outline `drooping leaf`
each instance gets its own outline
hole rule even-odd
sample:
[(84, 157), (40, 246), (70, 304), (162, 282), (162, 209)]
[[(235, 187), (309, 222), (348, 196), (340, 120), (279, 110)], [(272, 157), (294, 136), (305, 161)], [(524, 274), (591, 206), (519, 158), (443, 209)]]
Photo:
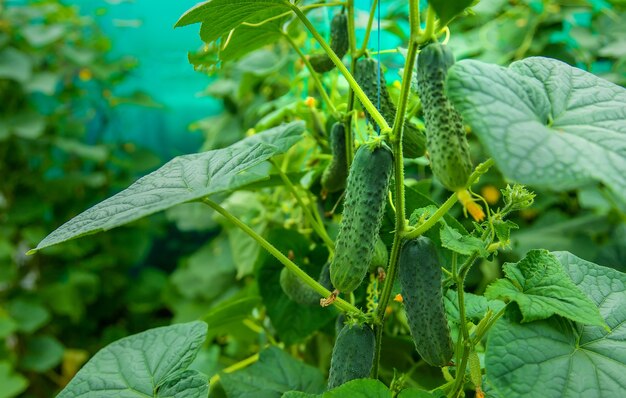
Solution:
[(267, 14), (276, 15), (290, 10), (289, 2), (282, 0), (210, 0), (198, 4), (186, 12), (177, 22), (175, 26), (179, 27), (191, 24), (202, 22), (201, 33), (201, 38), (206, 42), (211, 42), (227, 34), (233, 29), (245, 22), (251, 22), (256, 23), (260, 22), (259, 17)]
[(448, 95), (505, 176), (522, 183), (557, 190), (575, 189), (594, 181), (606, 184), (622, 199), (626, 199), (626, 141), (626, 89), (559, 61), (540, 57), (534, 57), (513, 63), (507, 68), (471, 60), (460, 61), (450, 69), (447, 83)]
[(304, 127), (303, 122), (293, 122), (266, 131), (247, 138), (225, 148), (197, 154), (180, 156), (172, 160), (154, 172), (140, 179), (125, 190), (85, 211), (63, 225), (49, 235), (31, 252), (81, 236), (111, 229), (179, 204), (199, 199), (213, 194), (231, 191), (266, 177), (266, 174), (254, 173), (255, 167), (273, 156), (284, 152), (299, 140)]
[(558, 316), (545, 320), (521, 324), (511, 317), (501, 318), (490, 331), (485, 360), (487, 385), (491, 396), (511, 398), (538, 396), (549, 398), (576, 398), (586, 396), (609, 398), (622, 396), (626, 388), (626, 380), (623, 376), (626, 372), (626, 274), (580, 259), (567, 252), (553, 253), (575, 284), (599, 309), (610, 331), (601, 327), (574, 323)]
[(603, 326), (604, 322), (595, 304), (572, 282), (555, 256), (545, 250), (531, 250), (519, 263), (506, 263), (503, 267), (506, 279), (499, 279), (487, 288), (485, 295), (488, 299), (503, 299), (507, 301), (513, 301), (517, 303), (523, 316), (522, 322), (529, 322), (547, 318), (555, 314), (586, 324)]
[(279, 398), (284, 392), (295, 390), (307, 393), (321, 393), (325, 387), (324, 377), (318, 369), (298, 361), (277, 347), (273, 346), (261, 352), (259, 361), (253, 365), (243, 370), (228, 374), (222, 374), (221, 382), (229, 398)]
[(195, 371), (185, 370), (195, 357), (206, 335), (207, 325), (203, 322), (196, 321), (188, 323), (156, 328), (113, 342), (101, 350), (84, 366), (61, 392), (57, 398), (83, 397), (88, 398), (111, 396), (123, 398), (169, 397), (206, 398), (208, 393), (208, 381), (206, 376)]

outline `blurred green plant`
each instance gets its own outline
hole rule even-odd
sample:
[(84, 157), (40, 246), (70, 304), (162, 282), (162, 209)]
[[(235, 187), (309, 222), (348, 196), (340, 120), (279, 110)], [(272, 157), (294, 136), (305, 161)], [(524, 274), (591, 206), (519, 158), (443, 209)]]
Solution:
[(94, 20), (79, 14), (78, 8), (66, 6), (62, 2), (46, 0), (8, 6), (0, 0), (0, 224), (0, 387), (0, 397), (13, 397), (23, 393), (33, 397), (46, 397), (67, 383), (91, 354), (108, 342), (151, 324), (156, 325), (165, 322), (158, 294), (167, 281), (166, 272), (155, 269), (132, 269), (144, 260), (159, 229), (156, 224), (138, 223), (84, 244), (74, 244), (33, 257), (25, 257), (24, 252), (35, 245), (50, 228), (130, 183), (137, 175), (158, 165), (158, 157), (129, 143), (122, 145), (102, 142), (102, 135), (112, 115), (112, 106), (134, 99), (117, 97), (113, 91), (136, 66), (132, 57), (111, 60), (108, 54), (111, 44), (99, 30)]
[[(262, 396), (313, 397), (365, 395), (376, 397), (456, 397), (468, 394), (517, 397), (549, 390), (555, 396), (574, 396), (582, 388), (609, 394), (624, 388), (619, 375), (626, 361), (610, 344), (622, 347), (625, 341), (616, 333), (624, 319), (625, 275), (566, 253), (538, 249), (566, 250), (588, 260), (618, 268), (624, 267), (625, 242), (623, 178), (605, 157), (625, 158), (619, 148), (595, 148), (588, 135), (597, 121), (587, 116), (572, 124), (554, 122), (545, 110), (563, 105), (565, 119), (575, 111), (555, 97), (555, 87), (572, 91), (575, 101), (586, 97), (579, 89), (588, 85), (623, 98), (623, 89), (555, 61), (527, 56), (548, 55), (623, 84), (624, 55), (619, 44), (624, 2), (498, 1), (429, 2), (433, 11), (422, 12), (423, 30), (417, 29), (415, 3), (389, 2), (381, 26), (412, 47), (372, 49), (366, 39), (359, 48), (356, 43), (371, 33), (375, 8), (367, 15), (356, 10), (353, 3), (267, 0), (261, 10), (251, 1), (210, 0), (197, 6), (183, 16), (178, 24), (203, 23), (199, 33), (208, 45), (188, 58), (195, 68), (217, 76), (205, 93), (223, 100), (225, 112), (192, 125), (206, 135), (205, 153), (178, 157), (121, 193), (84, 212), (40, 242), (36, 250), (53, 246), (80, 236), (121, 226), (161, 210), (181, 229), (206, 236), (206, 243), (192, 255), (181, 259), (165, 288), (164, 299), (176, 323), (202, 319), (208, 327), (197, 321), (155, 329), (115, 342), (93, 357), (62, 393), (68, 396), (88, 391), (103, 396), (117, 392), (92, 383), (103, 373), (131, 392), (157, 396), (180, 392), (195, 397), (206, 397), (208, 381), (212, 396)], [(427, 158), (396, 160), (394, 179), (405, 183), (392, 186), (380, 237), (391, 251), (389, 268), (370, 271), (359, 289), (334, 301), (335, 308), (306, 307), (289, 300), (280, 287), (279, 274), (286, 266), (330, 303), (335, 297), (313, 279), (333, 254), (342, 208), (342, 192), (326, 195), (318, 181), (331, 155), (326, 133), (335, 121), (345, 121), (351, 142), (361, 144), (375, 134), (363, 115), (365, 110), (399, 155), (397, 121), (383, 119), (376, 109), (376, 98), (364, 98), (347, 67), (333, 58), (340, 73), (312, 74), (306, 53), (331, 52), (310, 21), (328, 21), (327, 12), (347, 12), (351, 26), (351, 73), (358, 58), (381, 56), (382, 64), (394, 67), (406, 62), (403, 79), (387, 87), (403, 118), (423, 127), (424, 113), (410, 74), (418, 43), (423, 46), (435, 34), (461, 57), (505, 65), (524, 58), (510, 69), (472, 60), (457, 63), (447, 79), (448, 94), (471, 128), (472, 159), (482, 161), (468, 182), (487, 214), (483, 223), (463, 217), (464, 210), (431, 174)], [(400, 242), (423, 235), (431, 239), (444, 265), (444, 303), (456, 356), (443, 368), (427, 366), (415, 353), (399, 288), (392, 283)], [(357, 380), (322, 395), (334, 337), (346, 321), (372, 323), (377, 335), (374, 380)], [(610, 374), (602, 386), (574, 376), (566, 360), (551, 368), (550, 361), (567, 357), (574, 350), (575, 365)], [(530, 158), (529, 136), (557, 135), (576, 152), (575, 165), (559, 145), (546, 139), (541, 157)], [(151, 273), (140, 284), (141, 308), (151, 308), (150, 294), (165, 286), (163, 274)], [(111, 358), (143, 358), (151, 366), (130, 368), (115, 365)], [(619, 103), (606, 100), (603, 104), (622, 122)], [(436, 30), (435, 17), (449, 24), (449, 32)], [(541, 375), (523, 364), (540, 362)], [(407, 35), (407, 20), (421, 35)], [(598, 106), (592, 101), (581, 108), (592, 113)], [(556, 70), (555, 76), (543, 76), (536, 70)], [(520, 120), (510, 119), (520, 108), (525, 112)], [(558, 357), (552, 354), (553, 341), (559, 341)], [(510, 91), (497, 90), (500, 79)], [(207, 215), (206, 204), (220, 215)], [(512, 125), (511, 138), (501, 135)], [(171, 359), (177, 366), (159, 366)], [(530, 189), (509, 180), (525, 181)]]

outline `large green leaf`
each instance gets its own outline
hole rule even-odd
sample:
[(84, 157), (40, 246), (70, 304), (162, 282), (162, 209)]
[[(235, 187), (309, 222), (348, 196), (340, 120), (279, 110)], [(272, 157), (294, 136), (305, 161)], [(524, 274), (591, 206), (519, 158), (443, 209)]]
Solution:
[(293, 122), (263, 132), (240, 141), (226, 148), (196, 154), (180, 156), (172, 160), (154, 172), (140, 179), (125, 190), (85, 211), (63, 225), (49, 235), (31, 252), (81, 236), (111, 229), (179, 204), (199, 199), (210, 195), (234, 190), (267, 177), (266, 168), (257, 170), (255, 167), (273, 156), (284, 152), (299, 140), (304, 127), (303, 122)]
[(207, 327), (205, 323), (197, 321), (189, 323), (157, 328), (118, 340), (102, 349), (82, 368), (58, 396), (58, 398), (82, 397), (87, 398), (111, 397), (126, 398), (166, 397), (205, 398), (208, 393), (208, 381), (206, 376), (195, 371), (186, 369), (195, 357), (206, 336)]
[(602, 316), (610, 328), (610, 332), (601, 327), (574, 323), (562, 317), (554, 316), (546, 320), (521, 324), (512, 316), (500, 319), (489, 334), (485, 362), (487, 373), (487, 383), (491, 396), (511, 398), (532, 396), (572, 398), (585, 397), (610, 398), (623, 396), (626, 389), (626, 295), (626, 274), (581, 259), (567, 252), (556, 252), (556, 256), (571, 279), (599, 308)]
[(518, 305), (523, 316), (523, 323), (547, 318), (555, 314), (586, 324), (603, 326), (604, 322), (596, 306), (572, 281), (567, 275), (556, 257), (546, 250), (531, 250), (519, 263), (506, 263), (503, 267), (506, 279), (499, 279), (487, 288), (485, 295), (488, 299), (503, 299), (509, 301), (515, 301)]
[(472, 60), (461, 60), (450, 69), (447, 84), (449, 96), (486, 149), (506, 176), (522, 183), (558, 190), (579, 188), (595, 180), (604, 183), (622, 198), (626, 199), (626, 102), (626, 89), (559, 61), (546, 58), (535, 57), (516, 62), (507, 68)]
[(292, 390), (302, 391), (308, 393), (319, 393), (324, 390), (325, 385), (323, 376), (319, 370), (295, 359), (277, 347), (271, 347), (261, 353), (257, 363), (243, 370), (229, 374), (222, 374), (221, 382), (229, 398), (279, 398), (284, 392)]
[(196, 23), (202, 22), (201, 33), (202, 39), (206, 42), (212, 42), (225, 35), (244, 22), (249, 22), (256, 23), (260, 22), (260, 16), (265, 16), (269, 14), (276, 15), (290, 10), (289, 2), (285, 0), (210, 0), (198, 4), (186, 12), (178, 21), (175, 26), (178, 27)]

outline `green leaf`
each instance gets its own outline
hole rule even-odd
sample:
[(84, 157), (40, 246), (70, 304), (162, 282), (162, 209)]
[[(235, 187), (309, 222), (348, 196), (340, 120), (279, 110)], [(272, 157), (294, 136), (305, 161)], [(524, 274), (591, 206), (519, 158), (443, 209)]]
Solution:
[(485, 360), (487, 384), (496, 396), (511, 398), (537, 396), (545, 398), (620, 397), (626, 389), (626, 332), (626, 274), (580, 259), (567, 252), (553, 253), (575, 284), (600, 308), (600, 312), (611, 330), (607, 331), (601, 327), (574, 323), (558, 316), (545, 320), (524, 324), (520, 324), (510, 317), (501, 318), (490, 331)]
[(531, 250), (519, 263), (506, 263), (503, 267), (507, 279), (499, 279), (487, 288), (485, 295), (488, 299), (503, 299), (507, 301), (515, 301), (518, 305), (523, 316), (522, 322), (529, 322), (547, 318), (555, 314), (565, 317), (584, 324), (601, 326), (605, 325), (596, 305), (572, 282), (555, 256), (546, 250)]
[(198, 321), (157, 328), (124, 338), (110, 344), (98, 352), (76, 375), (57, 397), (64, 398), (80, 396), (85, 398), (111, 396), (123, 398), (167, 397), (204, 398), (208, 395), (208, 382), (207, 377), (194, 371), (185, 371), (196, 355), (206, 336), (207, 324)]
[(428, 2), (432, 7), (439, 18), (439, 26), (442, 27), (446, 26), (451, 20), (463, 12), (467, 8), (476, 0), (428, 0)]
[(277, 347), (272, 346), (262, 352), (257, 363), (241, 371), (221, 375), (221, 382), (229, 398), (269, 398), (280, 397), (284, 392), (294, 390), (310, 393), (321, 393), (325, 387), (324, 377), (318, 369), (298, 361)]
[(202, 24), (200, 35), (205, 42), (212, 42), (225, 35), (244, 22), (256, 23), (260, 22), (259, 16), (276, 15), (290, 10), (289, 3), (284, 0), (210, 0), (198, 4), (183, 14), (174, 27), (179, 27), (201, 22)]
[(469, 235), (464, 235), (446, 224), (444, 224), (440, 230), (441, 245), (446, 248), (457, 253), (468, 256), (477, 251), (483, 256), (487, 256), (488, 254), (484, 247), (484, 242), (479, 238)]
[[(251, 26), (243, 25), (235, 29), (226, 47), (220, 51), (219, 56), (221, 60), (226, 61), (237, 59), (251, 52), (276, 41), (282, 36), (282, 32), (281, 28), (288, 17), (275, 19), (258, 26)], [(271, 8), (268, 12), (260, 13), (255, 17), (255, 21), (262, 21), (277, 15)], [(213, 24), (213, 21), (203, 23), (203, 31), (205, 24)]]
[(194, 370), (187, 370), (175, 374), (160, 385), (158, 387), (155, 397), (160, 398), (189, 398), (198, 397), (204, 398), (208, 397), (208, 381), (206, 375)]
[(621, 199), (626, 199), (626, 141), (626, 89), (554, 59), (534, 57), (513, 63), (509, 69), (472, 60), (461, 60), (450, 69), (447, 84), (449, 96), (488, 152), (496, 161), (501, 171), (508, 177), (519, 182), (556, 190), (574, 189), (595, 181), (606, 183)]
[(27, 341), (25, 352), (21, 356), (19, 365), (23, 369), (42, 373), (48, 371), (60, 364), (63, 358), (64, 348), (54, 337), (48, 336), (36, 336)]
[[(366, 379), (355, 379), (331, 390), (327, 391), (322, 394), (309, 394), (298, 391), (290, 391), (282, 395), (282, 398), (341, 398), (345, 397), (356, 398), (392, 398), (391, 392), (380, 380)], [(403, 390), (409, 392), (404, 395), (401, 393), (398, 397), (411, 398), (415, 397), (419, 398), (422, 397), (426, 398), (433, 397), (439, 398), (439, 396), (430, 395), (426, 392), (427, 395), (414, 395), (413, 391)]]
[(210, 340), (214, 337), (222, 333), (228, 333), (232, 328), (237, 326), (244, 320), (250, 317), (254, 308), (256, 308), (261, 302), (261, 296), (251, 296), (227, 301), (210, 310), (202, 319), (209, 325), (207, 339)]
[(17, 330), (26, 333), (31, 333), (35, 331), (46, 324), (51, 319), (50, 312), (45, 307), (38, 303), (21, 299), (14, 299), (8, 303), (8, 312), (17, 324)]
[(28, 384), (28, 380), (20, 374), (15, 373), (11, 365), (8, 361), (0, 361), (0, 387), (0, 398), (12, 398), (17, 396), (27, 388)]
[(402, 390), (398, 396), (398, 398), (445, 398), (446, 394), (442, 391), (438, 389), (432, 392), (413, 388), (408, 389)]
[(32, 73), (32, 64), (30, 58), (23, 52), (11, 47), (0, 50), (0, 78), (7, 79), (11, 79), (25, 84), (30, 78)]
[(267, 176), (249, 170), (276, 155), (284, 152), (299, 140), (304, 127), (303, 122), (292, 122), (244, 139), (229, 147), (197, 154), (180, 156), (172, 160), (154, 172), (140, 179), (125, 190), (85, 211), (60, 227), (40, 242), (38, 246), (29, 253), (85, 235), (107, 230), (120, 226), (181, 203), (197, 200), (210, 195), (231, 191), (250, 183), (264, 178)]
[[(499, 300), (489, 300), (485, 297), (465, 292), (464, 299), (466, 320), (476, 324), (484, 317), (488, 310), (496, 313), (503, 308), (505, 304)], [(458, 305), (458, 294), (456, 290), (448, 289), (445, 294), (444, 299), (444, 305), (453, 340), (456, 342), (460, 332), (460, 313)]]

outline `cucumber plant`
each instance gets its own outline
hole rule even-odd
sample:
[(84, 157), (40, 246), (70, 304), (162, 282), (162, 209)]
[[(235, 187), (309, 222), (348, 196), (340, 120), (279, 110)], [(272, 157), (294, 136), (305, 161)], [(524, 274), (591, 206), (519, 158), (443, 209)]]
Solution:
[[(619, 375), (626, 371), (625, 338), (618, 332), (626, 320), (620, 305), (625, 305), (626, 275), (568, 254), (538, 249), (502, 265), (503, 278), (491, 277), (489, 286), (469, 292), (466, 280), (480, 265), (498, 264), (498, 255), (506, 256), (517, 224), (511, 219), (533, 205), (535, 194), (522, 183), (539, 189), (570, 190), (601, 183), (618, 210), (626, 199), (626, 179), (620, 171), (626, 160), (621, 142), (626, 136), (626, 90), (554, 59), (531, 57), (504, 67), (469, 59), (454, 63), (451, 20), (464, 18), (472, 0), (411, 2), (404, 9), (409, 32), (405, 50), (372, 48), (369, 43), (377, 2), (373, 1), (361, 45), (357, 46), (355, 1), (306, 4), (284, 0), (242, 1), (208, 0), (182, 15), (176, 26), (201, 23), (200, 36), (208, 44), (205, 56), (214, 70), (238, 58), (258, 62), (250, 53), (267, 45), (284, 55), (289, 47), (295, 76), (291, 93), (283, 101), (296, 103), (278, 117), (264, 113), (245, 139), (225, 148), (178, 157), (117, 195), (78, 215), (40, 242), (33, 252), (90, 233), (113, 228), (181, 203), (198, 202), (207, 205), (269, 253), (255, 261), (256, 283), (207, 313), (208, 332), (216, 342), (220, 322), (256, 331), (255, 352), (231, 364), (210, 379), (197, 370), (185, 370), (198, 347), (174, 353), (187, 359), (167, 377), (156, 378), (121, 366), (110, 371), (125, 380), (137, 380), (136, 390), (153, 397), (164, 387), (203, 396), (194, 386), (208, 383), (234, 397), (263, 393), (287, 397), (320, 396), (327, 387), (338, 396), (464, 396), (472, 389), (477, 397), (574, 396), (581, 391), (593, 391), (594, 396), (619, 396), (626, 386)], [(289, 212), (289, 220), (274, 234), (260, 233), (223, 205), (223, 197), (245, 189)], [(387, 88), (381, 63), (372, 57), (386, 52), (404, 57), (401, 80)], [(84, 371), (72, 380), (60, 396), (73, 396), (100, 379), (100, 374)], [(312, 21), (312, 10), (331, 8), (330, 44)], [(475, 193), (484, 179), (501, 181), (500, 201)], [(328, 262), (332, 286), (324, 285), (304, 271)], [(606, 376), (603, 386), (577, 374), (595, 369)], [(323, 54), (311, 56), (304, 51), (312, 37)], [(163, 341), (182, 326), (176, 325), (158, 330)], [(88, 369), (106, 366), (104, 354), (93, 358)], [(335, 340), (328, 324), (335, 317), (340, 328)], [(438, 184), (454, 192), (440, 202)], [(561, 342), (555, 356), (549, 351), (554, 340)], [(589, 150), (594, 159), (573, 155)], [(320, 306), (304, 309), (304, 305), (319, 300)], [(116, 345), (116, 355), (123, 356), (125, 351)]]

